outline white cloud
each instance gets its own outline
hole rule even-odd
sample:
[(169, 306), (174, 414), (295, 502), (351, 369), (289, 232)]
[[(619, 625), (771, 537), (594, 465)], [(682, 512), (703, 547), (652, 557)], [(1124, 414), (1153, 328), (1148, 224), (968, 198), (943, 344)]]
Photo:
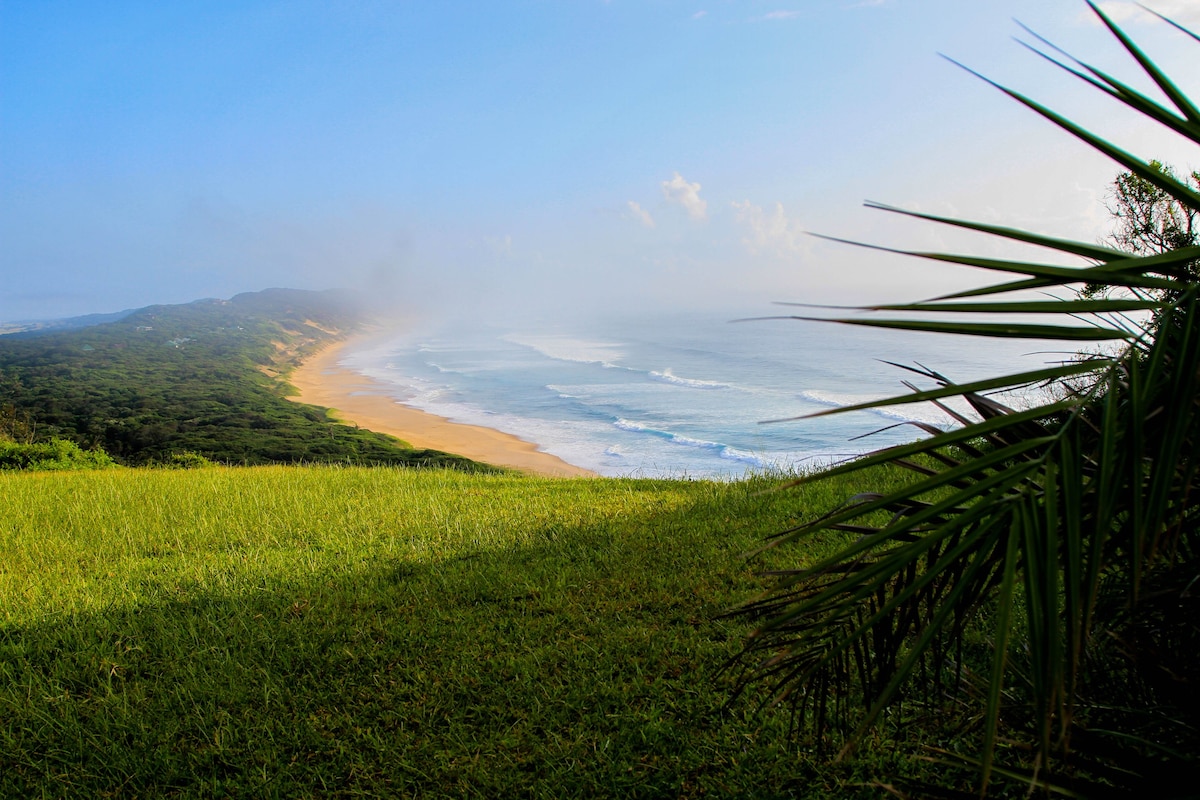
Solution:
[(782, 20), (791, 19), (801, 16), (801, 11), (780, 10), (767, 13), (760, 19), (767, 20)]
[(708, 10), (701, 10), (694, 13), (691, 18), (694, 20), (698, 20), (703, 18), (708, 15)]
[(641, 207), (636, 201), (630, 200), (627, 205), (633, 216), (645, 226), (649, 228), (656, 228), (656, 223), (650, 213)]
[[(1181, 24), (1200, 23), (1200, 5), (1194, 0), (1158, 0), (1144, 4), (1149, 8)], [(1134, 3), (1114, 0), (1107, 0), (1098, 4), (1102, 11), (1116, 22), (1130, 21), (1143, 22), (1156, 22), (1157, 18), (1145, 12)], [(1099, 24), (1099, 19), (1089, 9), (1083, 13), (1089, 21)]]
[(803, 240), (805, 235), (798, 222), (787, 217), (783, 205), (777, 202), (770, 213), (746, 200), (740, 203), (735, 201), (731, 204), (735, 210), (737, 222), (747, 230), (741, 241), (751, 254), (768, 253), (784, 256), (800, 253), (805, 249)]
[(689, 183), (676, 171), (672, 179), (661, 184), (664, 197), (670, 201), (679, 203), (693, 219), (704, 220), (707, 216), (707, 202), (698, 196), (701, 189), (701, 183)]

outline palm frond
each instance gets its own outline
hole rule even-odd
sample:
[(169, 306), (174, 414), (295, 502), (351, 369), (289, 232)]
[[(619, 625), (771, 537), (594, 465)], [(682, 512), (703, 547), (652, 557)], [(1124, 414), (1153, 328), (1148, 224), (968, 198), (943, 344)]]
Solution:
[[(1008, 336), (1055, 341), (1109, 341), (1121, 343), (1112, 353), (960, 384), (925, 366), (904, 368), (937, 386), (902, 395), (820, 412), (816, 416), (919, 402), (933, 403), (948, 413), (948, 427), (918, 423), (926, 438), (872, 453), (789, 485), (882, 467), (907, 471), (913, 479), (890, 491), (865, 491), (824, 515), (782, 532), (763, 546), (773, 550), (824, 533), (849, 537), (837, 551), (802, 569), (776, 571), (771, 589), (736, 611), (760, 621), (741, 658), (750, 667), (744, 680), (764, 682), (772, 701), (793, 703), (802, 720), (819, 732), (836, 723), (849, 734), (849, 750), (903, 698), (920, 698), (932, 706), (971, 699), (980, 756), (967, 759), (977, 768), (981, 793), (998, 777), (1021, 775), (1048, 790), (1071, 794), (1083, 779), (1060, 772), (1080, 769), (1102, 777), (1139, 773), (1079, 754), (1078, 741), (1094, 742), (1116, 711), (1096, 695), (1115, 680), (1131, 692), (1165, 698), (1163, 679), (1150, 680), (1132, 645), (1150, 635), (1136, 626), (1165, 597), (1184, 597), (1200, 585), (1200, 468), (1193, 455), (1200, 450), (1200, 286), (1193, 277), (1200, 243), (1148, 255), (1013, 229), (867, 203), (876, 208), (1090, 260), (1090, 266), (1072, 267), (847, 243), (899, 254), (1018, 275), (1022, 278), (916, 303), (887, 303), (857, 308), (865, 316), (830, 319), (835, 323), (959, 335)], [(1095, 3), (1091, 9), (1176, 110), (1165, 107), (1105, 72), (1065, 55), (1074, 67), (1035, 49), (1036, 53), (1127, 107), (1200, 145), (1200, 110)], [(1190, 209), (1200, 211), (1200, 193), (1150, 161), (1136, 157), (1037, 102), (983, 79)], [(1031, 300), (1019, 293), (1030, 289), (1084, 285), (1123, 290), (1130, 296)], [(1057, 397), (1016, 411), (987, 394), (1027, 386), (1057, 386)], [(1012, 736), (1023, 737), (1033, 756), (1021, 766), (1002, 765), (998, 753)], [(1139, 752), (1187, 752), (1164, 738), (1138, 732)], [(1067, 324), (1007, 321), (1008, 315), (1053, 315)], [(1146, 726), (1149, 731), (1182, 730), (1155, 716)], [(1200, 715), (1200, 684), (1183, 692)], [(1192, 620), (1188, 642), (1200, 647), (1200, 625)], [(953, 397), (963, 398), (971, 412), (945, 405)], [(963, 656), (968, 638), (985, 652)], [(1112, 654), (1115, 641), (1124, 660), (1102, 660)], [(909, 316), (878, 318), (879, 311)]]

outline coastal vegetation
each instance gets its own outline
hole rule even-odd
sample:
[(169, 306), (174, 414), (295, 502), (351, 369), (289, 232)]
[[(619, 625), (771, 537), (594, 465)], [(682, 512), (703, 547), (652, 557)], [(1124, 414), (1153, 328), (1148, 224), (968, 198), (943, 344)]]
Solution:
[(68, 440), (53, 438), (46, 442), (22, 443), (0, 438), (0, 470), (43, 470), (98, 469), (115, 466), (115, 462), (101, 450), (82, 450), (75, 443)]
[(232, 298), (144, 308), (95, 325), (0, 335), (0, 438), (44, 442), (52, 438), (68, 440), (89, 451), (98, 448), (124, 465), (179, 462), (177, 456), (190, 453), (212, 461), (232, 464), (317, 463), (384, 464), (486, 469), (470, 460), (432, 450), (414, 449), (391, 437), (332, 421), (324, 409), (288, 401), (287, 373), (304, 356), (361, 328), (366, 315), (350, 293), (273, 289)]
[[(979, 795), (995, 780), (1014, 779), (1046, 792), (1076, 796), (1192, 796), (1200, 743), (1200, 674), (1193, 654), (1200, 645), (1200, 557), (1197, 449), (1200, 445), (1200, 248), (1193, 223), (1200, 209), (1198, 187), (1158, 162), (1131, 155), (1019, 93), (1002, 91), (1123, 166), (1115, 187), (1117, 234), (1112, 245), (1070, 241), (997, 226), (914, 213), (910, 216), (1035, 246), (1084, 262), (1083, 267), (916, 251), (908, 255), (1006, 273), (1007, 281), (926, 302), (863, 308), (895, 317), (844, 317), (837, 322), (949, 334), (1108, 344), (1101, 350), (1037, 370), (961, 384), (931, 368), (910, 368), (932, 388), (839, 411), (921, 402), (942, 404), (950, 426), (919, 425), (929, 436), (795, 482), (798, 489), (827, 479), (858, 480), (862, 486), (847, 502), (776, 537), (775, 548), (839, 531), (855, 535), (844, 548), (814, 561), (808, 546), (798, 548), (798, 564), (782, 571), (768, 595), (742, 609), (760, 622), (743, 653), (746, 681), (765, 683), (769, 699), (791, 703), (803, 728), (814, 736), (845, 736), (843, 754), (896, 721), (940, 717), (959, 727), (960, 739), (931, 748), (936, 760), (977, 769)], [(1166, 100), (1165, 105), (1108, 74), (1053, 50), (1045, 58), (1147, 118), (1200, 145), (1200, 110), (1096, 5), (1088, 3)], [(860, 479), (881, 466), (908, 469), (915, 479), (894, 491)], [(1046, 399), (1011, 408), (993, 394), (1047, 386)]]

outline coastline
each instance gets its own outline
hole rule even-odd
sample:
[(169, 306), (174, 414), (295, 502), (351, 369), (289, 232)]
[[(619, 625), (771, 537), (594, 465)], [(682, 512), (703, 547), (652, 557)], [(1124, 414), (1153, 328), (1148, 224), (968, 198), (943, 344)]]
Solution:
[(334, 343), (303, 360), (286, 379), (299, 392), (289, 400), (329, 408), (339, 421), (396, 437), (417, 449), (434, 449), (466, 457), (473, 460), (539, 475), (558, 477), (596, 477), (594, 472), (572, 465), (553, 455), (538, 450), (537, 445), (495, 429), (452, 422), (442, 417), (404, 405), (388, 395), (386, 385), (340, 366), (337, 361), (346, 347), (380, 334), (357, 335)]

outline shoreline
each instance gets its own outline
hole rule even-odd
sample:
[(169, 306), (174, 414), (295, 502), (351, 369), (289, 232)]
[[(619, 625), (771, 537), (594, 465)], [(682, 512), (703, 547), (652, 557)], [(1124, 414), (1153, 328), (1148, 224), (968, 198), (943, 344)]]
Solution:
[(389, 396), (385, 384), (338, 365), (338, 358), (346, 347), (382, 334), (360, 334), (331, 344), (300, 362), (286, 380), (299, 392), (289, 400), (329, 408), (338, 421), (401, 439), (416, 449), (434, 449), (486, 463), (538, 475), (556, 477), (596, 477), (596, 473), (570, 464), (551, 454), (540, 451), (536, 444), (492, 428), (452, 422), (442, 417), (407, 406)]

